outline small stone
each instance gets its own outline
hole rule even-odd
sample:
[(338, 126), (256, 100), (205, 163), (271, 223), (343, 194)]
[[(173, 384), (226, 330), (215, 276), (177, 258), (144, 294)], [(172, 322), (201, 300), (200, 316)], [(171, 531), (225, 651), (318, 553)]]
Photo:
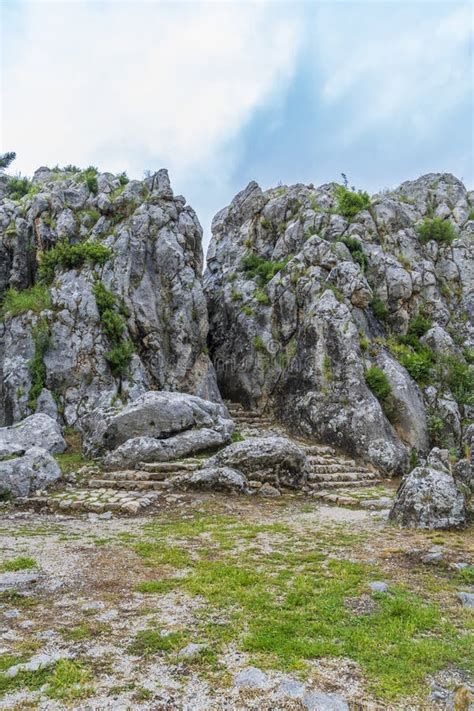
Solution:
[(462, 591), (457, 593), (457, 596), (460, 601), (464, 607), (469, 608), (474, 608), (474, 593), (471, 593)]
[(456, 570), (458, 571), (463, 570), (470, 567), (468, 563), (462, 562), (457, 562), (459, 563), (454, 563), (452, 567)]
[(81, 611), (85, 612), (89, 612), (98, 611), (103, 609), (105, 605), (102, 601), (92, 601), (85, 604), (81, 607)]
[(206, 649), (206, 644), (190, 643), (185, 647), (178, 652), (178, 657), (185, 659), (190, 659), (194, 658), (200, 654), (202, 650)]
[(278, 688), (277, 693), (280, 695), (286, 696), (294, 699), (303, 698), (305, 691), (305, 685), (301, 682), (289, 677), (282, 680)]
[(20, 611), (16, 609), (11, 609), (9, 610), (5, 610), (3, 613), (4, 617), (10, 619), (14, 619), (20, 616)]
[(444, 554), (440, 551), (436, 551), (434, 552), (430, 552), (422, 557), (422, 562), (426, 564), (434, 565), (442, 561), (444, 556)]
[(258, 491), (258, 495), (269, 498), (276, 498), (281, 496), (281, 492), (275, 487), (265, 482)]
[(23, 629), (26, 629), (31, 627), (35, 624), (30, 620), (26, 620), (22, 622), (21, 622), (19, 626)]
[(309, 711), (349, 711), (349, 707), (345, 699), (340, 694), (328, 694), (317, 692), (307, 692), (302, 700), (303, 706)]
[(242, 670), (235, 676), (234, 685), (238, 688), (243, 688), (266, 689), (269, 687), (269, 680), (266, 674), (256, 667), (249, 667)]
[(20, 672), (34, 672), (52, 665), (67, 655), (55, 653), (50, 655), (46, 654), (39, 654), (31, 658), (29, 662), (17, 664), (9, 668), (3, 673), (9, 678), (13, 678)]
[(249, 488), (254, 489), (260, 489), (262, 486), (262, 482), (255, 480), (251, 480), (248, 482)]
[(388, 587), (387, 583), (380, 581), (374, 581), (370, 583), (369, 584), (369, 588), (370, 588), (372, 592), (378, 592), (382, 593), (387, 592), (388, 588)]
[(97, 518), (100, 520), (110, 520), (112, 517), (113, 516), (111, 511), (106, 511), (105, 513), (99, 514)]

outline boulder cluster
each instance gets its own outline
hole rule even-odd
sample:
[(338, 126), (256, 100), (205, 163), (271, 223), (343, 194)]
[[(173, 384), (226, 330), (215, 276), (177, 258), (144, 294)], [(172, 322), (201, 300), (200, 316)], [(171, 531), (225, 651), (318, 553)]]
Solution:
[[(86, 455), (103, 458), (106, 469), (134, 467), (140, 462), (167, 461), (222, 447), (188, 485), (246, 490), (250, 481), (300, 488), (307, 477), (304, 451), (279, 437), (230, 444), (234, 426), (221, 397), (264, 411), (296, 435), (335, 446), (389, 476), (411, 473), (403, 482), (391, 518), (406, 525), (422, 525), (437, 518), (439, 527), (457, 525), (465, 518), (464, 497), (472, 484), (474, 297), (474, 194), (450, 174), (429, 174), (372, 197), (341, 184), (281, 186), (264, 191), (253, 181), (214, 217), (205, 275), (203, 271), (202, 230), (194, 210), (172, 191), (166, 169), (139, 181), (89, 168), (84, 171), (72, 167), (37, 170), (31, 182), (0, 176), (0, 483), (13, 494), (24, 496), (60, 477), (52, 454), (65, 448), (60, 430), (79, 433)], [(18, 476), (22, 471), (48, 471), (46, 477)], [(448, 464), (429, 452), (447, 450)]]

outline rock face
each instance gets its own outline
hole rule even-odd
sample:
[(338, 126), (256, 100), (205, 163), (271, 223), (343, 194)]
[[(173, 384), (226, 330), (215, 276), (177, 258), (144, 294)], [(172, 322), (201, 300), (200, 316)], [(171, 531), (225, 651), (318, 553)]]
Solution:
[(110, 452), (105, 459), (105, 466), (112, 467), (131, 466), (142, 461), (167, 461), (185, 456), (212, 447), (222, 446), (230, 441), (234, 426), (223, 405), (204, 400), (198, 397), (176, 392), (163, 392), (149, 391), (121, 409), (117, 407), (105, 409), (99, 408), (90, 414), (84, 423), (84, 446), (87, 454), (95, 456)]
[(207, 464), (210, 467), (227, 467), (237, 470), (253, 481), (267, 482), (279, 486), (298, 488), (305, 483), (308, 472), (308, 462), (305, 452), (294, 443), (283, 437), (262, 437), (232, 444), (222, 450), (209, 460)]
[(57, 422), (47, 415), (43, 414), (36, 414), (28, 417), (21, 422), (10, 427), (0, 428), (0, 457), (29, 449), (39, 444), (42, 448), (51, 453), (62, 453), (66, 448), (66, 443), (62, 435), (61, 430)]
[(441, 463), (438, 459), (436, 470), (430, 466), (417, 467), (405, 477), (397, 492), (396, 498), (389, 516), (392, 521), (406, 527), (429, 529), (444, 529), (457, 528), (466, 524), (466, 510), (464, 497), (453, 478), (447, 469), (443, 468)]
[(2, 459), (0, 456), (0, 496), (26, 497), (38, 490), (44, 489), (59, 480), (61, 476), (61, 471), (56, 461), (46, 450), (39, 447), (31, 447), (21, 454)]
[[(474, 303), (474, 196), (451, 174), (430, 174), (405, 183), (392, 192), (371, 197), (352, 193), (337, 184), (281, 187), (263, 192), (254, 181), (214, 218), (205, 279), (210, 325), (209, 346), (223, 396), (248, 406), (269, 408), (295, 432), (324, 440), (366, 459), (388, 474), (406, 472), (410, 450), (426, 453), (430, 446), (460, 447), (463, 423), (473, 417), (472, 362)], [(387, 387), (377, 388), (380, 371)]]
[(151, 389), (184, 391), (219, 401), (214, 371), (208, 356), (206, 342), (208, 326), (206, 304), (201, 284), (202, 262), (201, 229), (197, 217), (182, 197), (173, 195), (166, 170), (161, 171), (141, 182), (89, 169), (84, 172), (39, 170), (28, 194), (16, 201), (4, 196), (0, 202), (0, 301), (5, 297), (3, 322), (0, 326), (0, 424), (9, 425), (34, 412), (45, 412), (61, 423), (81, 429), (81, 419), (97, 407), (107, 407), (118, 399), (126, 402)]

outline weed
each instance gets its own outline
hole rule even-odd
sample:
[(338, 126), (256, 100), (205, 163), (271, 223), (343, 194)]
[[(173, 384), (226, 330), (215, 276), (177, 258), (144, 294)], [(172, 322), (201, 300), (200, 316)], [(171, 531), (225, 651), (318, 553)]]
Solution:
[(5, 293), (2, 309), (2, 315), (12, 317), (18, 316), (30, 311), (36, 314), (40, 314), (43, 310), (51, 308), (51, 299), (49, 291), (43, 285), (37, 284), (29, 288), (21, 291), (11, 288)]
[(0, 572), (10, 572), (28, 569), (34, 568), (38, 567), (37, 566), (36, 560), (30, 557), (21, 556), (14, 559), (0, 563)]
[(424, 244), (432, 240), (442, 244), (450, 245), (456, 236), (452, 223), (439, 217), (435, 217), (433, 218), (426, 218), (417, 230), (420, 242)]
[(359, 212), (366, 209), (370, 206), (370, 196), (365, 192), (354, 192), (349, 190), (344, 186), (338, 186), (336, 193), (337, 202), (336, 207), (337, 212), (348, 219), (352, 218)]

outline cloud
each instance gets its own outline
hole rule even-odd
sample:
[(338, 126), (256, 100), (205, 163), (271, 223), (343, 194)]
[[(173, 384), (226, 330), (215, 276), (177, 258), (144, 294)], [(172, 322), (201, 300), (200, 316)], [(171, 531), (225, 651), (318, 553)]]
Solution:
[(473, 12), (471, 4), (437, 3), (414, 3), (410, 6), (393, 3), (369, 4), (356, 2), (353, 6), (345, 5), (343, 12), (335, 6), (321, 8), (317, 14), (315, 26), (315, 58), (322, 77), (321, 96), (323, 104), (335, 112), (347, 110), (348, 121), (344, 126), (344, 138), (349, 142), (362, 133), (389, 125), (390, 130), (401, 128), (413, 131), (422, 138), (436, 130), (440, 122), (471, 94), (473, 78), (472, 58)]
[(19, 3), (15, 34), (9, 38), (8, 52), (4, 53), (3, 81), (2, 146), (17, 151), (16, 169), (28, 174), (41, 164), (92, 163), (113, 171), (126, 170), (139, 177), (145, 168), (169, 167), (172, 178), (187, 182), (194, 171), (200, 173), (203, 165), (217, 169), (221, 157), (225, 166), (232, 160), (232, 143), (255, 110), (290, 83), (298, 52), (302, 29), (297, 13), (276, 11), (263, 3), (243, 4), (131, 2), (127, 3)]

